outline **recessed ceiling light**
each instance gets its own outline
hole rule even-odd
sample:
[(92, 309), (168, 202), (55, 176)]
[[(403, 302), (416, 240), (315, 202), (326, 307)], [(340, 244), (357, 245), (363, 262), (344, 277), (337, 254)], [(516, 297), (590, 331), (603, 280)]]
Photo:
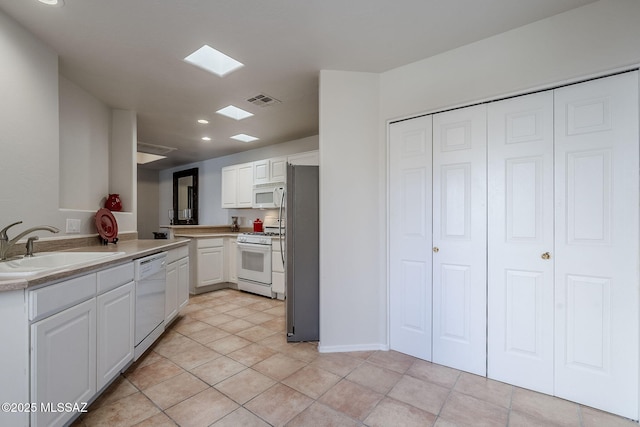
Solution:
[(232, 105), (227, 106), (215, 112), (217, 113), (237, 120), (241, 120), (253, 116), (253, 114), (249, 112), (239, 108)]
[(158, 155), (146, 153), (141, 152), (137, 152), (137, 164), (144, 164), (148, 163), (165, 158), (167, 157), (165, 156)]
[(242, 63), (207, 45), (205, 45), (200, 48), (183, 59), (185, 61), (221, 77), (235, 70), (244, 66)]
[(56, 6), (60, 7), (64, 5), (64, 1), (62, 0), (39, 0), (41, 3), (52, 6)]
[(203, 124), (208, 124), (209, 122), (208, 120), (204, 119), (201, 119), (197, 120), (198, 123)]
[(231, 137), (233, 139), (235, 139), (244, 142), (250, 142), (260, 139), (249, 135), (243, 134), (239, 134)]
[(211, 138), (207, 136), (200, 138), (204, 141), (211, 141)]

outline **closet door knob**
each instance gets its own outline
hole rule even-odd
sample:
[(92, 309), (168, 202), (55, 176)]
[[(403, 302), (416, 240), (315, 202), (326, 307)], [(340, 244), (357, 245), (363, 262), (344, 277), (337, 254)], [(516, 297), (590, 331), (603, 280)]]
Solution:
[(541, 258), (545, 260), (549, 260), (551, 258), (551, 254), (548, 252), (546, 252), (541, 255)]
[(434, 253), (438, 253), (439, 252), (439, 248), (437, 247), (433, 247), (433, 251)]

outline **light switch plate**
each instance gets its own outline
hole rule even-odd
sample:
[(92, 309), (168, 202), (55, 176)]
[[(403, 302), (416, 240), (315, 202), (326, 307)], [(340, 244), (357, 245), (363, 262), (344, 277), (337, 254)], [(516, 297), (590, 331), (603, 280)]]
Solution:
[(66, 222), (66, 233), (80, 233), (81, 221), (80, 219), (67, 219)]

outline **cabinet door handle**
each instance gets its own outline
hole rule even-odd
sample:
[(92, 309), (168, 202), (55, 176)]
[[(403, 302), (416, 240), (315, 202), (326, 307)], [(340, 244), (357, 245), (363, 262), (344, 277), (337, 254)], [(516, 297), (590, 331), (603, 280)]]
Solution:
[(545, 260), (549, 260), (551, 258), (551, 254), (548, 252), (546, 252), (541, 255), (541, 258)]
[(439, 248), (437, 247), (433, 247), (433, 251), (434, 253), (438, 253), (439, 252)]

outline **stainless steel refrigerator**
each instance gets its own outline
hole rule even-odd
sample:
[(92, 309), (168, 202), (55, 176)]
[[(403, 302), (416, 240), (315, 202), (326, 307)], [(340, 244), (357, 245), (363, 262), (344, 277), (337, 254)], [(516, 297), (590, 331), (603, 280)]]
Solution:
[(285, 211), (286, 215), (285, 252), (285, 268), (287, 341), (291, 342), (304, 341), (319, 341), (319, 170), (318, 166), (287, 165), (287, 181)]

